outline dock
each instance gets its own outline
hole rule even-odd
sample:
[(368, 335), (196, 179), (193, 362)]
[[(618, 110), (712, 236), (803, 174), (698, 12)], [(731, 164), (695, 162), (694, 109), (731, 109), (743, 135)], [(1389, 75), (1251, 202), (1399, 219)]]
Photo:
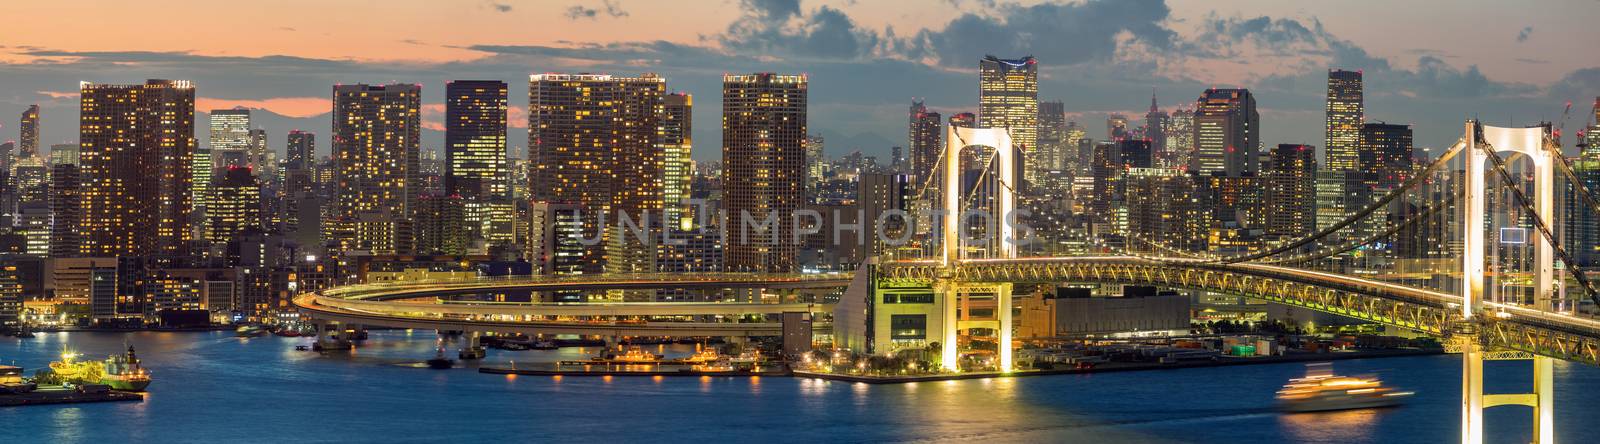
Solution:
[(700, 371), (687, 369), (677, 370), (622, 370), (618, 369), (588, 370), (523, 369), (500, 367), (481, 367), (477, 370), (481, 373), (492, 374), (533, 376), (634, 376), (644, 377), (669, 376), (690, 377), (713, 376), (739, 377), (754, 376), (792, 376), (788, 370), (766, 370)]

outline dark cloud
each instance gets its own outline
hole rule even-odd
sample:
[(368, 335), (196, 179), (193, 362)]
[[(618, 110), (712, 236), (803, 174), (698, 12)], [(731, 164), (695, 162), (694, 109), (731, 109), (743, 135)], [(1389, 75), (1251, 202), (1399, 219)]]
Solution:
[(1533, 31), (1533, 26), (1526, 26), (1519, 32), (1515, 40), (1520, 43), (1527, 41)]
[(574, 5), (567, 9), (564, 15), (571, 20), (576, 20), (585, 18), (589, 19), (593, 19), (597, 16), (598, 11), (594, 9), (585, 7), (581, 5)]
[(1548, 89), (1548, 97), (1560, 100), (1572, 100), (1581, 103), (1591, 100), (1600, 100), (1600, 66), (1573, 71), (1554, 83)]
[(504, 13), (512, 11), (513, 7), (509, 4), (497, 3), (491, 3), (492, 8), (499, 12)]
[(880, 38), (875, 31), (860, 28), (842, 11), (824, 5), (809, 14), (801, 14), (797, 0), (745, 0), (741, 3), (742, 15), (716, 40), (731, 51), (814, 58), (852, 59), (872, 54)]
[(564, 14), (567, 18), (572, 20), (585, 19), (597, 19), (599, 15), (603, 12), (606, 16), (614, 18), (626, 17), (630, 14), (622, 9), (618, 0), (603, 0), (602, 4), (604, 11), (594, 8), (587, 7), (582, 5), (575, 5), (568, 8)]
[(1161, 0), (1090, 0), (1085, 2), (1068, 4), (1045, 3), (1036, 5), (999, 4), (987, 11), (966, 13), (954, 19), (941, 30), (921, 30), (911, 37), (905, 55), (913, 59), (930, 59), (943, 66), (970, 67), (986, 54), (1013, 56), (1029, 54), (1037, 56), (1042, 63), (1062, 65), (1109, 59), (1118, 51), (1118, 39), (1124, 35), (1139, 43), (1163, 50), (1171, 48), (1176, 34), (1164, 25), (1171, 11)]
[(1552, 63), (1548, 60), (1525, 58), (1517, 58), (1513, 60), (1523, 63), (1534, 64), (1547, 64)]

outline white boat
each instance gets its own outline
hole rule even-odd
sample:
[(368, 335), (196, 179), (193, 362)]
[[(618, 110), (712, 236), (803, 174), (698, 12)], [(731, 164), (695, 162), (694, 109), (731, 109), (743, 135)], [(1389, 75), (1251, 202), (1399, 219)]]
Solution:
[(1386, 407), (1399, 405), (1414, 394), (1382, 386), (1381, 380), (1371, 377), (1352, 377), (1333, 375), (1329, 363), (1308, 364), (1307, 376), (1300, 378), (1293, 378), (1276, 395), (1279, 409), (1289, 412), (1316, 412)]

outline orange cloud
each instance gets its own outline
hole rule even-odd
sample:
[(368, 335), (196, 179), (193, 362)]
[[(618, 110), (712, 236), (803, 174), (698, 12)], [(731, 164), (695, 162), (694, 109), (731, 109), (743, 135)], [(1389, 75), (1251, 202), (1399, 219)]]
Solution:
[(263, 99), (228, 99), (204, 97), (198, 97), (196, 105), (197, 110), (205, 111), (241, 107), (256, 109), (264, 109), (284, 116), (300, 118), (312, 117), (328, 113), (332, 110), (331, 100), (327, 98), (315, 97), (287, 97)]

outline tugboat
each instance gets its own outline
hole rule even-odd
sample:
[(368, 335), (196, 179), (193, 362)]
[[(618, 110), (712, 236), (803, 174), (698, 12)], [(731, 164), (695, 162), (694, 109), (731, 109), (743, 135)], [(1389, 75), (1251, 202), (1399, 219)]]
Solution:
[(441, 344), (438, 349), (435, 357), (426, 361), (427, 367), (434, 369), (449, 369), (454, 366), (455, 360), (447, 358), (445, 354), (445, 350), (442, 344)]
[(681, 360), (684, 364), (693, 364), (697, 365), (710, 364), (722, 359), (722, 355), (711, 348), (703, 347), (697, 344), (697, 349), (694, 354)]
[(1381, 381), (1375, 378), (1350, 377), (1334, 375), (1328, 363), (1309, 364), (1306, 377), (1291, 379), (1276, 395), (1280, 409), (1287, 412), (1301, 413), (1389, 407), (1398, 405), (1414, 394), (1382, 386)]
[(100, 382), (116, 390), (133, 391), (143, 391), (150, 384), (151, 380), (149, 372), (143, 368), (135, 353), (134, 347), (130, 345), (125, 355), (112, 355), (104, 363), (104, 375)]

